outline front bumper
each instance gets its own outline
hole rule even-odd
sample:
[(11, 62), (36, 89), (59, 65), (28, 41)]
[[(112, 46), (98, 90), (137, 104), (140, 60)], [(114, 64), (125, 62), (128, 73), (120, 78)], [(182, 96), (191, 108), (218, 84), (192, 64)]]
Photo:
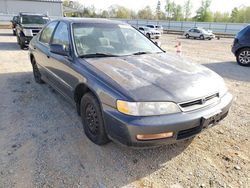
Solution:
[(151, 34), (151, 38), (160, 38), (161, 36), (161, 34)]
[[(204, 129), (210, 127), (208, 123), (204, 124), (204, 119), (212, 117), (216, 114), (216, 121), (213, 125), (217, 124), (218, 122), (226, 117), (230, 108), (232, 101), (232, 96), (229, 92), (221, 98), (220, 102), (215, 105), (211, 105), (201, 109), (188, 112), (184, 112), (180, 113), (161, 116), (141, 117), (136, 117), (125, 115), (119, 112), (115, 109), (109, 106), (103, 105), (104, 113), (104, 117), (106, 129), (107, 133), (111, 139), (118, 142), (128, 146), (139, 147), (148, 147), (167, 144), (175, 143), (180, 140), (184, 140), (192, 137), (199, 133)], [(136, 135), (141, 134), (159, 134), (166, 132), (174, 132), (173, 137), (164, 139), (153, 140), (145, 141), (140, 141), (136, 139)]]

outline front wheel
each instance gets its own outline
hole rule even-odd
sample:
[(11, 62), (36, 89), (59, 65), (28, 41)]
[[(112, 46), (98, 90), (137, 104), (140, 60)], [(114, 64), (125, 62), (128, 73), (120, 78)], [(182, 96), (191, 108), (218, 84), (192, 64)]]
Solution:
[(25, 42), (24, 44), (24, 40), (23, 40), (18, 36), (17, 35), (17, 40), (19, 45), (21, 49), (25, 49), (26, 47)]
[(237, 63), (242, 66), (249, 66), (250, 64), (250, 48), (244, 48), (242, 49), (238, 52), (236, 56), (237, 60)]
[(89, 93), (87, 93), (82, 97), (81, 102), (81, 117), (85, 133), (88, 138), (94, 143), (98, 145), (102, 145), (106, 144), (111, 140), (109, 140), (105, 130), (104, 123), (103, 119), (100, 105), (96, 98), (93, 94)]
[(203, 36), (202, 34), (199, 38), (202, 40), (205, 40), (204, 34)]
[(41, 84), (45, 83), (44, 82), (41, 77), (41, 74), (37, 65), (34, 58), (32, 60), (32, 65), (34, 78), (37, 83)]
[(190, 38), (189, 34), (187, 34), (185, 35), (188, 40)]
[(149, 38), (150, 40), (151, 37), (149, 33), (146, 34), (147, 38)]

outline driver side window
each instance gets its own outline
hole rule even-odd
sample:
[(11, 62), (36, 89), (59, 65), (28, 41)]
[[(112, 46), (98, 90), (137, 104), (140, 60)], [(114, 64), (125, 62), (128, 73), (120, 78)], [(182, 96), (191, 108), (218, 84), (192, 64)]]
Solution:
[(52, 40), (52, 44), (56, 44), (63, 45), (66, 51), (70, 50), (69, 49), (69, 34), (67, 24), (63, 22), (60, 22), (58, 26), (59, 27), (57, 27)]
[(54, 30), (58, 22), (53, 22), (49, 24), (43, 29), (43, 30), (40, 36), (39, 41), (45, 44), (49, 44), (50, 42), (50, 40), (52, 36)]

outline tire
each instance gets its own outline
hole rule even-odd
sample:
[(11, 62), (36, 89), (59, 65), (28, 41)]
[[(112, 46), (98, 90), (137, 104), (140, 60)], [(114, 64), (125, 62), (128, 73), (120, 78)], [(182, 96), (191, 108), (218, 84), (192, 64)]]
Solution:
[(159, 39), (161, 37), (157, 36), (156, 35), (156, 39)]
[(250, 64), (250, 48), (244, 48), (242, 49), (238, 52), (236, 56), (237, 62), (239, 65), (244, 66), (249, 66)]
[(101, 108), (99, 103), (95, 96), (91, 93), (87, 93), (82, 97), (81, 102), (81, 117), (84, 130), (87, 137), (94, 143), (98, 145), (104, 145), (110, 142), (106, 133), (103, 120)]
[(199, 38), (202, 40), (205, 40), (204, 34), (203, 36), (202, 34)]
[(23, 40), (21, 40), (20, 36), (17, 35), (17, 41), (21, 49), (25, 49), (26, 47), (25, 42), (24, 44)]
[(151, 37), (149, 33), (146, 34), (147, 38), (151, 39)]
[(187, 34), (185, 35), (188, 40), (190, 38), (189, 34)]
[(20, 45), (19, 43), (21, 50), (22, 48), (22, 50), (26, 48), (26, 46), (24, 42), (20, 39)]
[(19, 46), (20, 44), (20, 39), (18, 35), (17, 37), (17, 42)]
[(36, 83), (41, 84), (45, 83), (44, 82), (41, 77), (41, 74), (37, 65), (34, 58), (33, 57), (32, 61), (33, 75), (36, 82)]
[(13, 28), (13, 36), (16, 36), (16, 32)]

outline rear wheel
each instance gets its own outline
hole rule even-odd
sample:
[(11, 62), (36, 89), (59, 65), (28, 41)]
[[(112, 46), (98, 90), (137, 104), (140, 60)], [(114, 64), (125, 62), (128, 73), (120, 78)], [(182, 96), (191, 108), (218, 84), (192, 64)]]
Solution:
[(81, 117), (85, 133), (88, 138), (94, 143), (98, 145), (102, 145), (106, 144), (111, 140), (109, 140), (105, 130), (104, 123), (103, 119), (100, 105), (96, 98), (93, 94), (89, 93), (87, 93), (82, 97), (81, 102)]
[(13, 36), (16, 36), (16, 32), (14, 28), (13, 31)]
[(149, 38), (150, 40), (151, 37), (149, 33), (146, 34), (147, 38)]
[(204, 34), (203, 36), (202, 34), (199, 38), (202, 40), (205, 40)]
[(242, 66), (249, 66), (250, 64), (250, 48), (244, 48), (242, 49), (238, 52), (236, 56), (237, 60), (237, 63)]

